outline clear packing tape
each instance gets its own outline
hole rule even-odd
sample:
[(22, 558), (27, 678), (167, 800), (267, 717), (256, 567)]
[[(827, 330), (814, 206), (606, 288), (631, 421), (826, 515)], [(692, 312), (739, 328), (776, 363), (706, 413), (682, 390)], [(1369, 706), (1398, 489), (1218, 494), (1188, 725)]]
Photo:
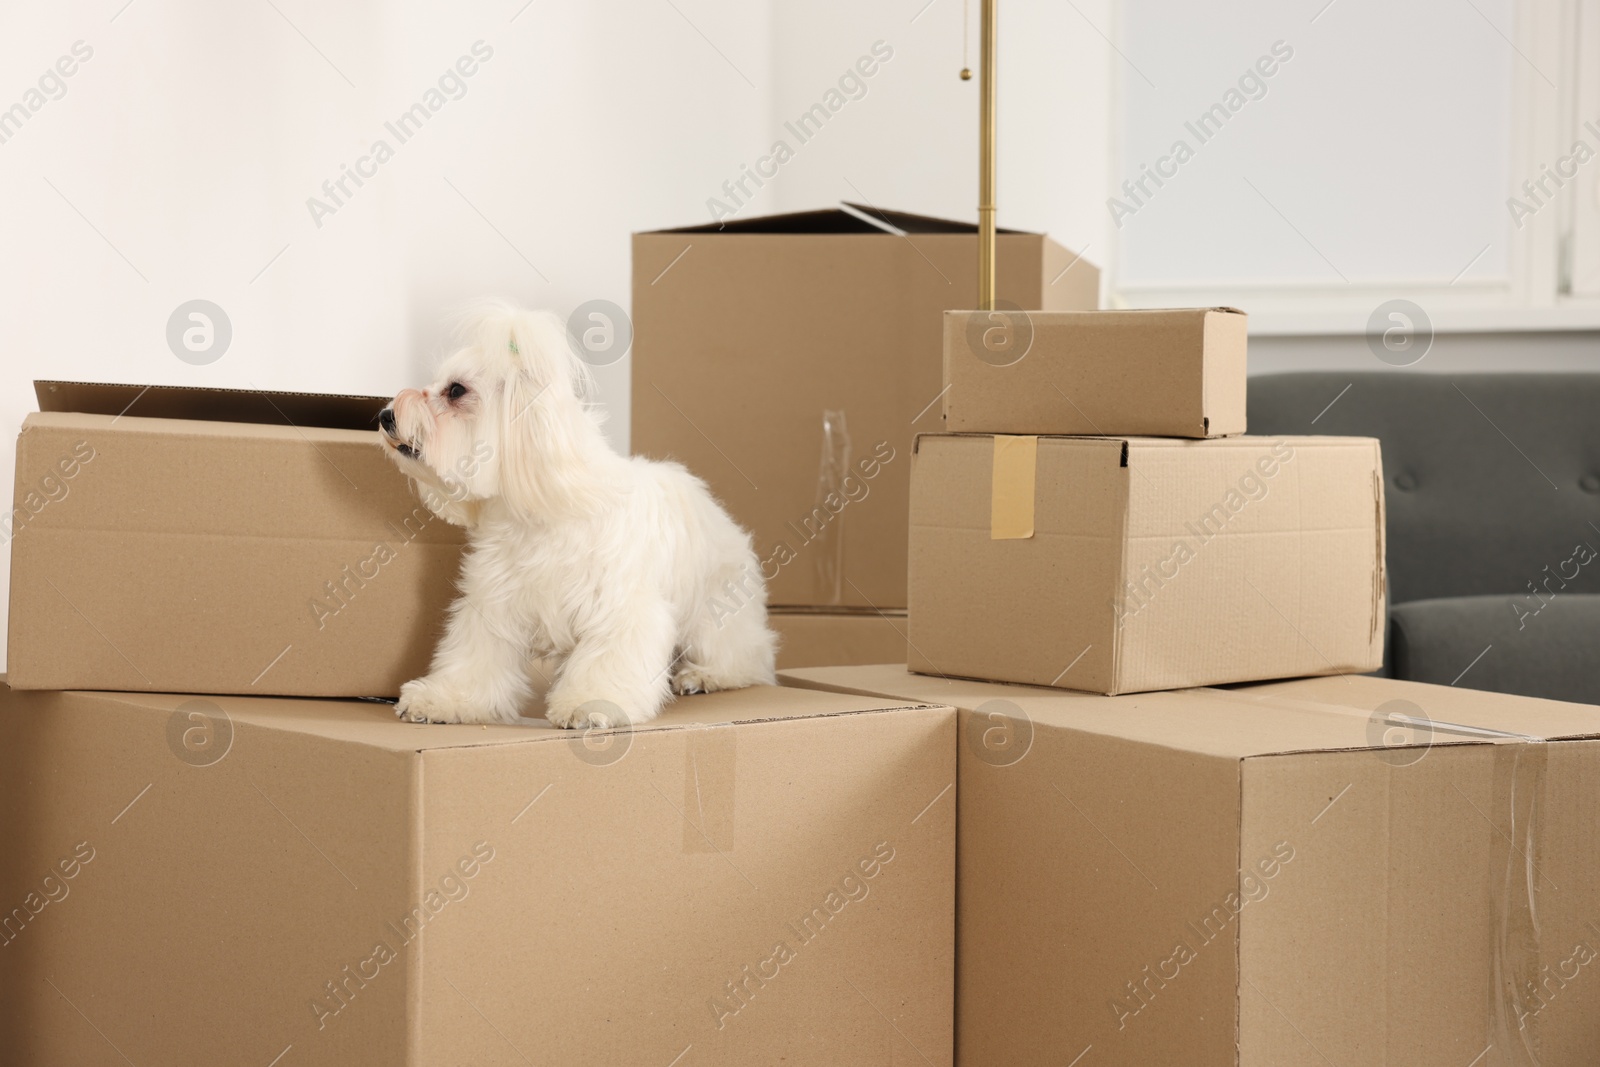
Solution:
[(1548, 965), (1543, 962), (1539, 909), (1540, 883), (1546, 880), (1540, 861), (1547, 770), (1548, 746), (1539, 738), (1524, 738), (1525, 743), (1497, 747), (1494, 769), (1494, 820), (1509, 819), (1508, 829), (1492, 841), (1493, 911), (1496, 920), (1492, 1003), (1493, 1045), (1506, 1054), (1506, 1062), (1523, 1067), (1540, 1067), (1542, 1063), (1537, 1022), (1545, 1001)]
[[(821, 454), (815, 503), (827, 513), (827, 501), (847, 498), (844, 482), (851, 471), (852, 444), (844, 411), (830, 409), (823, 412), (821, 430)], [(839, 513), (828, 522), (808, 550), (811, 555), (814, 603), (821, 605), (837, 605), (843, 602), (845, 514)]]

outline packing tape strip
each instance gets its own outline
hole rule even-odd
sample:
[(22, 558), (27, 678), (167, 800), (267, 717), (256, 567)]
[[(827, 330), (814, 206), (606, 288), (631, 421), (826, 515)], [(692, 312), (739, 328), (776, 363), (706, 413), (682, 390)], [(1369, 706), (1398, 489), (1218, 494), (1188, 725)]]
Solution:
[(991, 497), (991, 539), (1028, 539), (1034, 536), (1035, 491), (1038, 436), (997, 436), (993, 437), (993, 467)]
[(1489, 835), (1490, 889), (1494, 926), (1491, 950), (1493, 983), (1489, 1016), (1494, 1045), (1503, 1051), (1505, 1062), (1523, 1067), (1537, 1067), (1541, 1064), (1539, 1019), (1544, 1003), (1541, 935), (1537, 901), (1542, 893), (1555, 888), (1541, 867), (1548, 748), (1544, 743), (1500, 747), (1495, 753)]
[[(844, 410), (827, 409), (823, 411), (821, 439), (822, 447), (816, 495), (817, 507), (813, 509), (812, 516), (820, 509), (829, 520), (808, 543), (812, 572), (813, 602), (820, 605), (837, 605), (843, 603), (842, 589), (844, 578), (845, 543), (842, 528), (842, 516), (834, 507), (842, 508), (849, 497), (844, 484), (851, 476), (852, 443)], [(801, 525), (810, 529), (812, 518), (801, 519)]]
[(695, 727), (686, 731), (683, 803), (684, 822), (682, 851), (686, 853), (725, 853), (734, 850), (734, 837), (737, 731), (731, 728)]

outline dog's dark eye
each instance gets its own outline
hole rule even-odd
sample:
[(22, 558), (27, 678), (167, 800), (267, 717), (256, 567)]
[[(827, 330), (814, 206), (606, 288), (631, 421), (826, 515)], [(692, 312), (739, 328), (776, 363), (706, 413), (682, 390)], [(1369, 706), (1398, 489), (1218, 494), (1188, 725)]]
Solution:
[(449, 385), (445, 391), (445, 394), (448, 399), (453, 401), (461, 398), (468, 392), (467, 387), (457, 381)]

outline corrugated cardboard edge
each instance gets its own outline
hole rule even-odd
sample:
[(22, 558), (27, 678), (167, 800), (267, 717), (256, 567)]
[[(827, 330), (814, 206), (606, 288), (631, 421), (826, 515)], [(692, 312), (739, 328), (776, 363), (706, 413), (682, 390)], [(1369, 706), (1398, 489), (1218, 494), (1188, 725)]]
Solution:
[[(408, 824), (409, 828), (406, 900), (423, 901), (427, 890), (424, 873), (426, 824), (426, 750), (415, 750), (406, 756), (411, 760), (412, 788), (409, 795)], [(414, 1051), (423, 1047), (423, 1012), (420, 1007), (424, 994), (423, 968), (429, 963), (426, 939), (419, 936), (405, 971), (405, 997), (407, 1020), (407, 1067), (411, 1067)]]
[(1373, 438), (1374, 464), (1373, 481), (1375, 502), (1376, 552), (1371, 629), (1369, 640), (1375, 645), (1375, 667), (1382, 665), (1384, 658), (1384, 644), (1387, 634), (1386, 502), (1383, 466), (1380, 441)]
[[(892, 703), (882, 707), (810, 712), (793, 715), (762, 715), (711, 723), (690, 721), (662, 724), (656, 722), (589, 732), (601, 736), (614, 733), (641, 733), (703, 730), (781, 722), (837, 718), (850, 716), (925, 711), (955, 711), (954, 706), (933, 702), (910, 701), (905, 703)], [(583, 743), (587, 731), (530, 725), (511, 727), (526, 730), (529, 736), (498, 737), (443, 746), (377, 745), (372, 747), (422, 756), (436, 752), (546, 743)], [(146, 710), (161, 710), (158, 706), (144, 701), (165, 696), (184, 700), (188, 695), (162, 692), (92, 690), (35, 690), (13, 689), (15, 693), (43, 696), (52, 692), (109, 701)], [(228, 709), (222, 702), (229, 700), (304, 700), (310, 703), (363, 704), (385, 705), (390, 702), (346, 698), (256, 697), (245, 695), (209, 694), (207, 699), (219, 704), (226, 713)], [(866, 693), (858, 694), (882, 701), (892, 701), (905, 699)], [(0, 694), (10, 688), (7, 674), (0, 672)], [(347, 743), (365, 746), (372, 743), (351, 737)], [(448, 728), (435, 724), (415, 726), (422, 730)]]
[(952, 320), (948, 308), (942, 317), (941, 324), (941, 380), (943, 384), (942, 391), (936, 401), (940, 410), (940, 423), (942, 427), (948, 427), (950, 412), (950, 395), (954, 386), (952, 375)]
[[(1129, 544), (1128, 530), (1131, 516), (1133, 465), (1131, 442), (1125, 439), (1121, 443), (1120, 466), (1123, 472), (1121, 490), (1123, 498), (1119, 522), (1116, 533), (1121, 547), (1119, 555), (1114, 595), (1120, 595), (1130, 581)], [(1109, 668), (1109, 686), (1105, 695), (1122, 695), (1125, 686), (1124, 667), (1124, 642), (1114, 612), (1110, 625), (1111, 656)]]
[(1234, 308), (1207, 309), (1202, 321), (1202, 347), (1208, 357), (1202, 365), (1200, 439), (1247, 434), (1248, 320), (1246, 313)]
[(825, 619), (840, 617), (854, 619), (904, 619), (908, 612), (905, 607), (879, 609), (868, 606), (844, 605), (775, 605), (768, 608), (768, 617), (807, 617)]
[(996, 435), (993, 439), (993, 454), (991, 496), (991, 540), (1032, 539), (1034, 531), (1038, 437)]

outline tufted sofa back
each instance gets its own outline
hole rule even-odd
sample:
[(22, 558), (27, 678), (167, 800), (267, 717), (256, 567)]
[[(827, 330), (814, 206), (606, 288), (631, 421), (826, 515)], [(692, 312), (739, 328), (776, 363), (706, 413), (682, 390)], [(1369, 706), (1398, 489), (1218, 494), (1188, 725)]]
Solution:
[(1249, 433), (1261, 435), (1318, 434), (1374, 436), (1381, 440), (1386, 485), (1388, 560), (1391, 602), (1481, 594), (1528, 594), (1530, 582), (1569, 592), (1600, 593), (1600, 374), (1551, 373), (1451, 375), (1398, 372), (1350, 373), (1314, 372), (1252, 376), (1248, 394)]

